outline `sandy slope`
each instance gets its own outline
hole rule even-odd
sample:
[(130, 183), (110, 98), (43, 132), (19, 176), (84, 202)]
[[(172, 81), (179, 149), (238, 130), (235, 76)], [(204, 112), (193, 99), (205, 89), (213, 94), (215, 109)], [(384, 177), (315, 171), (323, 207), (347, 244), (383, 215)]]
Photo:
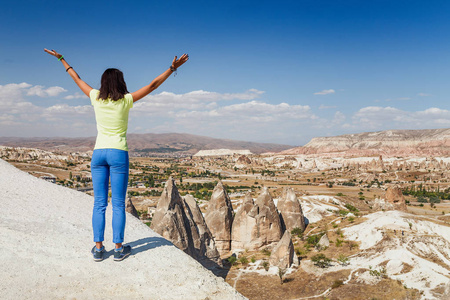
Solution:
[(112, 256), (111, 225), (111, 206), (107, 213), (106, 245), (108, 252), (108, 258), (99, 264), (93, 261), (90, 252), (92, 247), (91, 214), (93, 198), (82, 193), (55, 185), (33, 177), (0, 160), (0, 247), (1, 251), (0, 294), (3, 299), (132, 299), (245, 299), (220, 278), (216, 277), (189, 256), (175, 247), (132, 216), (127, 215), (126, 242), (133, 246), (133, 255), (121, 262), (114, 262)]

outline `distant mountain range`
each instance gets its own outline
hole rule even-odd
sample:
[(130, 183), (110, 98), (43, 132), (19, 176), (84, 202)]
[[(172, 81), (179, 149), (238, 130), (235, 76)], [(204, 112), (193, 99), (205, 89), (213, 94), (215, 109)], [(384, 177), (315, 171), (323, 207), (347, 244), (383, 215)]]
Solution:
[(320, 137), (314, 138), (305, 146), (293, 148), (282, 152), (284, 154), (321, 154), (354, 156), (375, 155), (385, 155), (389, 156), (404, 155), (428, 155), (433, 156), (446, 155), (450, 155), (450, 129), (428, 129), (424, 130), (391, 130), (375, 132), (368, 132), (356, 134), (351, 134), (329, 137)]
[[(127, 135), (130, 154), (137, 156), (157, 155), (168, 156), (177, 156), (192, 155), (201, 150), (221, 149), (244, 150), (249, 150), (253, 153), (258, 154), (266, 152), (278, 152), (292, 148), (292, 145), (286, 145), (270, 143), (261, 143), (221, 139), (182, 133), (167, 133), (159, 134), (150, 133), (146, 134), (129, 134)], [(11, 137), (0, 137), (0, 145), (15, 147), (23, 147), (36, 148), (51, 151), (73, 152), (80, 151), (88, 151), (93, 149), (95, 144), (95, 137), (70, 138), (58, 137), (35, 137), (31, 138)]]

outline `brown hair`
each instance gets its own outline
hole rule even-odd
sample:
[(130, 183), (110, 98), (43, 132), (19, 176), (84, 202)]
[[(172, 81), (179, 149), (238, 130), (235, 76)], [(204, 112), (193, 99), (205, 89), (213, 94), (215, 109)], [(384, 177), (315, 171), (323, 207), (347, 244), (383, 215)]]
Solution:
[(106, 99), (108, 98), (114, 101), (124, 98), (124, 95), (128, 93), (127, 87), (124, 78), (123, 74), (120, 70), (113, 68), (108, 68), (103, 74), (101, 78), (101, 85), (99, 94), (98, 99)]

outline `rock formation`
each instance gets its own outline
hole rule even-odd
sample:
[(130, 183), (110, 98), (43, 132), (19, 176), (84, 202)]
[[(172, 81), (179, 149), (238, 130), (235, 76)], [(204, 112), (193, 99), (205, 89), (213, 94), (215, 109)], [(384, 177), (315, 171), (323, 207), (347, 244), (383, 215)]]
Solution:
[(305, 228), (305, 222), (303, 212), (300, 204), (293, 189), (289, 187), (285, 187), (283, 191), (282, 195), (277, 204), (277, 208), (280, 213), (280, 218), (283, 226), (282, 228), (287, 230), (290, 232), (295, 228), (301, 228), (303, 231)]
[(220, 254), (228, 252), (231, 248), (231, 228), (233, 220), (233, 210), (231, 202), (223, 185), (220, 181), (214, 189), (205, 215), (205, 221), (213, 236), (218, 250)]
[(200, 260), (206, 258), (220, 266), (222, 266), (222, 264), (219, 253), (216, 248), (214, 240), (210, 231), (206, 224), (202, 213), (196, 201), (193, 196), (188, 194), (184, 197), (183, 201), (184, 207), (186, 214), (189, 223), (193, 241), (194, 250), (195, 252), (194, 257), (198, 257)]
[(232, 229), (231, 238), (232, 236), (231, 247), (233, 249), (251, 249), (252, 233), (256, 225), (256, 219), (248, 215), (253, 208), (254, 207), (254, 203), (250, 193), (248, 191), (244, 198), (243, 203), (239, 207), (234, 218), (232, 225)]
[(252, 231), (252, 238), (250, 242), (253, 250), (259, 249), (265, 246), (271, 246), (279, 241), (282, 236), (281, 222), (278, 211), (267, 188), (265, 187), (257, 199), (253, 208), (248, 214), (248, 216), (253, 217), (256, 222), (255, 226)]
[(169, 178), (162, 193), (155, 212), (151, 226), (153, 230), (172, 242), (177, 247), (196, 259), (206, 267), (221, 266), (221, 260), (210, 231), (206, 225), (201, 212), (194, 198), (190, 194), (186, 198), (182, 199), (177, 189), (173, 178)]
[(187, 218), (184, 209), (182, 200), (176, 187), (173, 178), (169, 178), (165, 185), (164, 189), (158, 202), (157, 208), (154, 214), (150, 228), (173, 243), (177, 247), (182, 250), (191, 255), (194, 255), (193, 244), (191, 233), (187, 231), (187, 225), (186, 227)]
[(269, 263), (273, 266), (276, 266), (280, 268), (289, 268), (294, 262), (294, 265), (298, 265), (298, 259), (294, 252), (294, 248), (291, 237), (290, 233), (286, 230), (283, 235), (282, 239), (276, 244), (272, 251), (269, 259)]
[(320, 238), (320, 239), (317, 245), (318, 250), (319, 249), (323, 249), (329, 247), (330, 244), (329, 239), (326, 233)]
[(126, 212), (127, 212), (134, 216), (134, 217), (139, 218), (139, 216), (135, 207), (134, 206), (130, 197), (129, 196), (126, 202), (126, 208), (125, 206)]
[(389, 187), (386, 192), (385, 197), (385, 198), (387, 202), (392, 204), (396, 210), (406, 211), (407, 210), (406, 205), (406, 203), (401, 189), (397, 187)]

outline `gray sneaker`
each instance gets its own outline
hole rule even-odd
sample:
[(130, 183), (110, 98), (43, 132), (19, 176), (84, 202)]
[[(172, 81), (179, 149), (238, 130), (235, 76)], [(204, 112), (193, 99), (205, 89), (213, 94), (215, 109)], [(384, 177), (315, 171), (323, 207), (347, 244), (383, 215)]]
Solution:
[(103, 245), (102, 247), (99, 251), (96, 247), (97, 246), (94, 246), (91, 251), (92, 255), (93, 254), (94, 261), (98, 262), (103, 260), (103, 253), (105, 252), (105, 248)]
[(131, 254), (131, 246), (127, 245), (126, 246), (122, 246), (122, 249), (118, 251), (115, 248), (114, 253), (114, 261), (121, 261)]

